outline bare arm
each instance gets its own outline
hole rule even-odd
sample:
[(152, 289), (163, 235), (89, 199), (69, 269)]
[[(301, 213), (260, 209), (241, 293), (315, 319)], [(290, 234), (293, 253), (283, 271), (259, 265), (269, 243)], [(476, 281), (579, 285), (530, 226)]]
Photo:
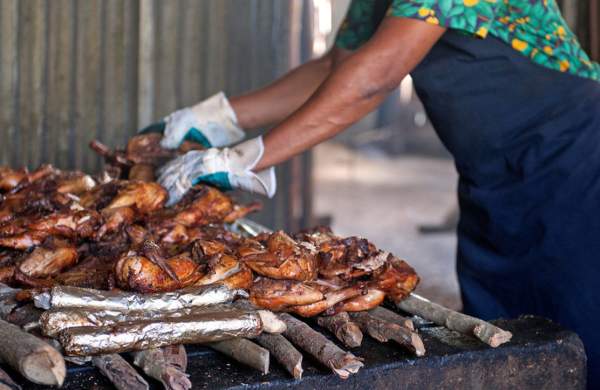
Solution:
[(265, 154), (255, 169), (258, 171), (280, 163), (333, 136), (363, 117), (379, 105), (388, 93), (397, 87), (403, 78), (420, 62), (445, 31), (445, 28), (406, 18), (386, 17), (372, 39), (338, 65), (305, 104), (264, 137)]
[(300, 107), (314, 92), (329, 75), (332, 69), (352, 52), (334, 48), (323, 57), (308, 62), (291, 71), (268, 86), (243, 95), (231, 98), (230, 102), (235, 112), (241, 127), (245, 129), (251, 129), (273, 125), (281, 122)]

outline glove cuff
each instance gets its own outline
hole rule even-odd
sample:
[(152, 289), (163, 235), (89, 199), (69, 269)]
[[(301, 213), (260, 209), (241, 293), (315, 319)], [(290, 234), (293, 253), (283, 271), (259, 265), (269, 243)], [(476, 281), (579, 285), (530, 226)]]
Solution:
[(256, 173), (252, 172), (247, 172), (243, 175), (229, 174), (229, 181), (232, 187), (242, 189), (249, 192), (256, 193), (272, 198), (276, 192), (276, 181), (275, 168), (272, 167)]

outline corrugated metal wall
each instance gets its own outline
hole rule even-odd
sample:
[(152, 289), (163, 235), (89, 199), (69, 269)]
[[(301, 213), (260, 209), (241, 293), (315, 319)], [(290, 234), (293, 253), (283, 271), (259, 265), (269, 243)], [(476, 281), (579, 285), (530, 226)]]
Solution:
[[(35, 167), (48, 161), (62, 168), (75, 168), (93, 172), (100, 166), (100, 160), (88, 150), (89, 140), (98, 139), (112, 146), (122, 145), (139, 127), (221, 90), (234, 94), (261, 86), (300, 62), (302, 9), (311, 3), (304, 0), (48, 0), (0, 0), (0, 141), (0, 164)], [(278, 196), (268, 204), (268, 211), (261, 216), (262, 221), (274, 227), (286, 227), (292, 215), (288, 205), (291, 169), (289, 164), (279, 169), (280, 189)]]

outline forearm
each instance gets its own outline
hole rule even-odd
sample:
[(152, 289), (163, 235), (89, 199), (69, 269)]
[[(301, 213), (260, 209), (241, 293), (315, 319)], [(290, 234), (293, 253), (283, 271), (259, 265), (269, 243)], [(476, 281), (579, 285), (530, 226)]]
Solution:
[(300, 107), (314, 92), (329, 74), (333, 63), (333, 53), (329, 53), (323, 57), (310, 61), (289, 72), (271, 84), (262, 88), (243, 95), (230, 98), (230, 102), (235, 112), (241, 127), (245, 129), (252, 129), (270, 126), (281, 122)]
[(396, 88), (400, 82), (421, 60), (445, 30), (441, 28), (429, 26), (419, 21), (393, 19), (384, 23), (374, 38), (332, 71), (329, 76), (307, 102), (286, 120), (267, 134), (264, 139), (265, 154), (255, 169), (260, 170), (280, 163), (335, 135), (376, 108), (390, 91)]

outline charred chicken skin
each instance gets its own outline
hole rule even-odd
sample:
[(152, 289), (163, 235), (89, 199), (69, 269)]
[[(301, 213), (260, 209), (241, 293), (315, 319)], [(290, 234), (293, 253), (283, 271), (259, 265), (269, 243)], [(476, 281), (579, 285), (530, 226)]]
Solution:
[(305, 243), (298, 243), (285, 233), (281, 231), (272, 234), (266, 239), (264, 249), (260, 250), (255, 246), (248, 248), (241, 248), (240, 252), (246, 254), (242, 257), (242, 261), (257, 274), (275, 279), (284, 279), (304, 281), (314, 279), (317, 273), (317, 262), (315, 249), (311, 244)]

